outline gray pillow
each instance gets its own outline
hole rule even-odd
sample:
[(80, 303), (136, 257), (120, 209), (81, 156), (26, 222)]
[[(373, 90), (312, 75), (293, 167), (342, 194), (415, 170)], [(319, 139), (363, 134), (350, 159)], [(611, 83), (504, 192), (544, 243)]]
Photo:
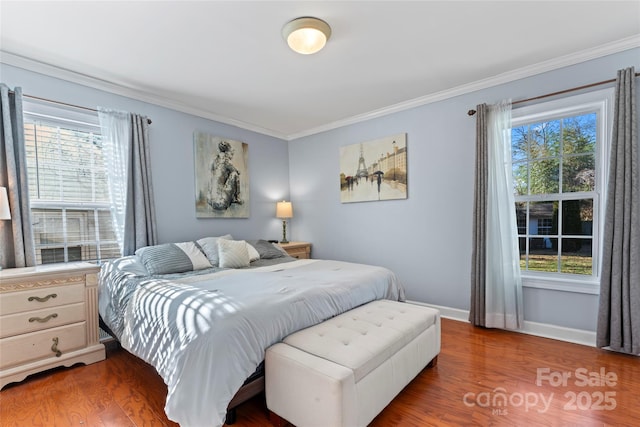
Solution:
[(265, 240), (254, 240), (247, 242), (254, 247), (260, 255), (260, 259), (271, 259), (280, 258), (288, 256), (279, 250), (271, 243)]
[(195, 244), (194, 242), (184, 242), (182, 243), (171, 243), (144, 247), (136, 250), (135, 254), (140, 260), (147, 270), (152, 275), (178, 273), (189, 271), (198, 270), (212, 267), (211, 263)]

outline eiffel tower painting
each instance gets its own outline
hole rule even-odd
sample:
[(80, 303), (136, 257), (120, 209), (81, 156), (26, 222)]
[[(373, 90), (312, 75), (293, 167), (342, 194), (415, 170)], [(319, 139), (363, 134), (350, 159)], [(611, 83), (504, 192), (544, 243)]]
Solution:
[(358, 166), (356, 176), (359, 177), (367, 177), (368, 173), (366, 165), (365, 166), (364, 151), (363, 145), (361, 142), (360, 147), (360, 154)]
[(407, 133), (401, 133), (373, 140), (346, 145), (340, 147), (340, 172), (339, 176), (340, 188), (340, 202), (345, 203), (407, 199)]

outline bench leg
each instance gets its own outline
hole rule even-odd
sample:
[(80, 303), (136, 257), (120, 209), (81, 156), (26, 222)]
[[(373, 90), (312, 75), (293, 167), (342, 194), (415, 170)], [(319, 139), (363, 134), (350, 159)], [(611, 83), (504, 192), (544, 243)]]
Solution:
[(284, 419), (278, 415), (271, 411), (269, 411), (269, 420), (271, 424), (275, 427), (286, 427), (291, 425)]
[(432, 368), (437, 366), (438, 358), (437, 354), (427, 365), (427, 368)]

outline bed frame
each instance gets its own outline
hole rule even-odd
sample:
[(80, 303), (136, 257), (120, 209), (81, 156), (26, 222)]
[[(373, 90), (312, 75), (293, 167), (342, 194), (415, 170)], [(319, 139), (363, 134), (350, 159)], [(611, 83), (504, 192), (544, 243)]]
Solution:
[(262, 362), (254, 373), (246, 380), (242, 386), (234, 396), (228, 406), (226, 415), (225, 424), (230, 425), (236, 423), (236, 410), (237, 406), (257, 395), (264, 392), (265, 388), (264, 366), (264, 362)]
[[(264, 392), (265, 388), (264, 367), (264, 362), (262, 362), (255, 371), (244, 383), (229, 403), (225, 420), (225, 424), (230, 425), (236, 423), (236, 407), (255, 396)], [(110, 349), (122, 348), (119, 341), (115, 335), (102, 319), (103, 318), (99, 317), (99, 327), (105, 332), (114, 340), (106, 346)]]

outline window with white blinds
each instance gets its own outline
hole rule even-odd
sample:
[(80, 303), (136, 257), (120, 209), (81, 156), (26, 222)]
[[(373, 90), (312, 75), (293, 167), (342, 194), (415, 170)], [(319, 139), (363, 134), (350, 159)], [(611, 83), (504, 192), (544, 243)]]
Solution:
[(24, 123), (29, 189), (37, 259), (38, 264), (77, 261), (98, 261), (121, 256), (120, 247), (116, 239), (111, 214), (106, 171), (104, 166), (100, 130), (97, 120), (97, 114), (76, 113), (62, 109), (34, 105), (29, 108), (25, 106)]

